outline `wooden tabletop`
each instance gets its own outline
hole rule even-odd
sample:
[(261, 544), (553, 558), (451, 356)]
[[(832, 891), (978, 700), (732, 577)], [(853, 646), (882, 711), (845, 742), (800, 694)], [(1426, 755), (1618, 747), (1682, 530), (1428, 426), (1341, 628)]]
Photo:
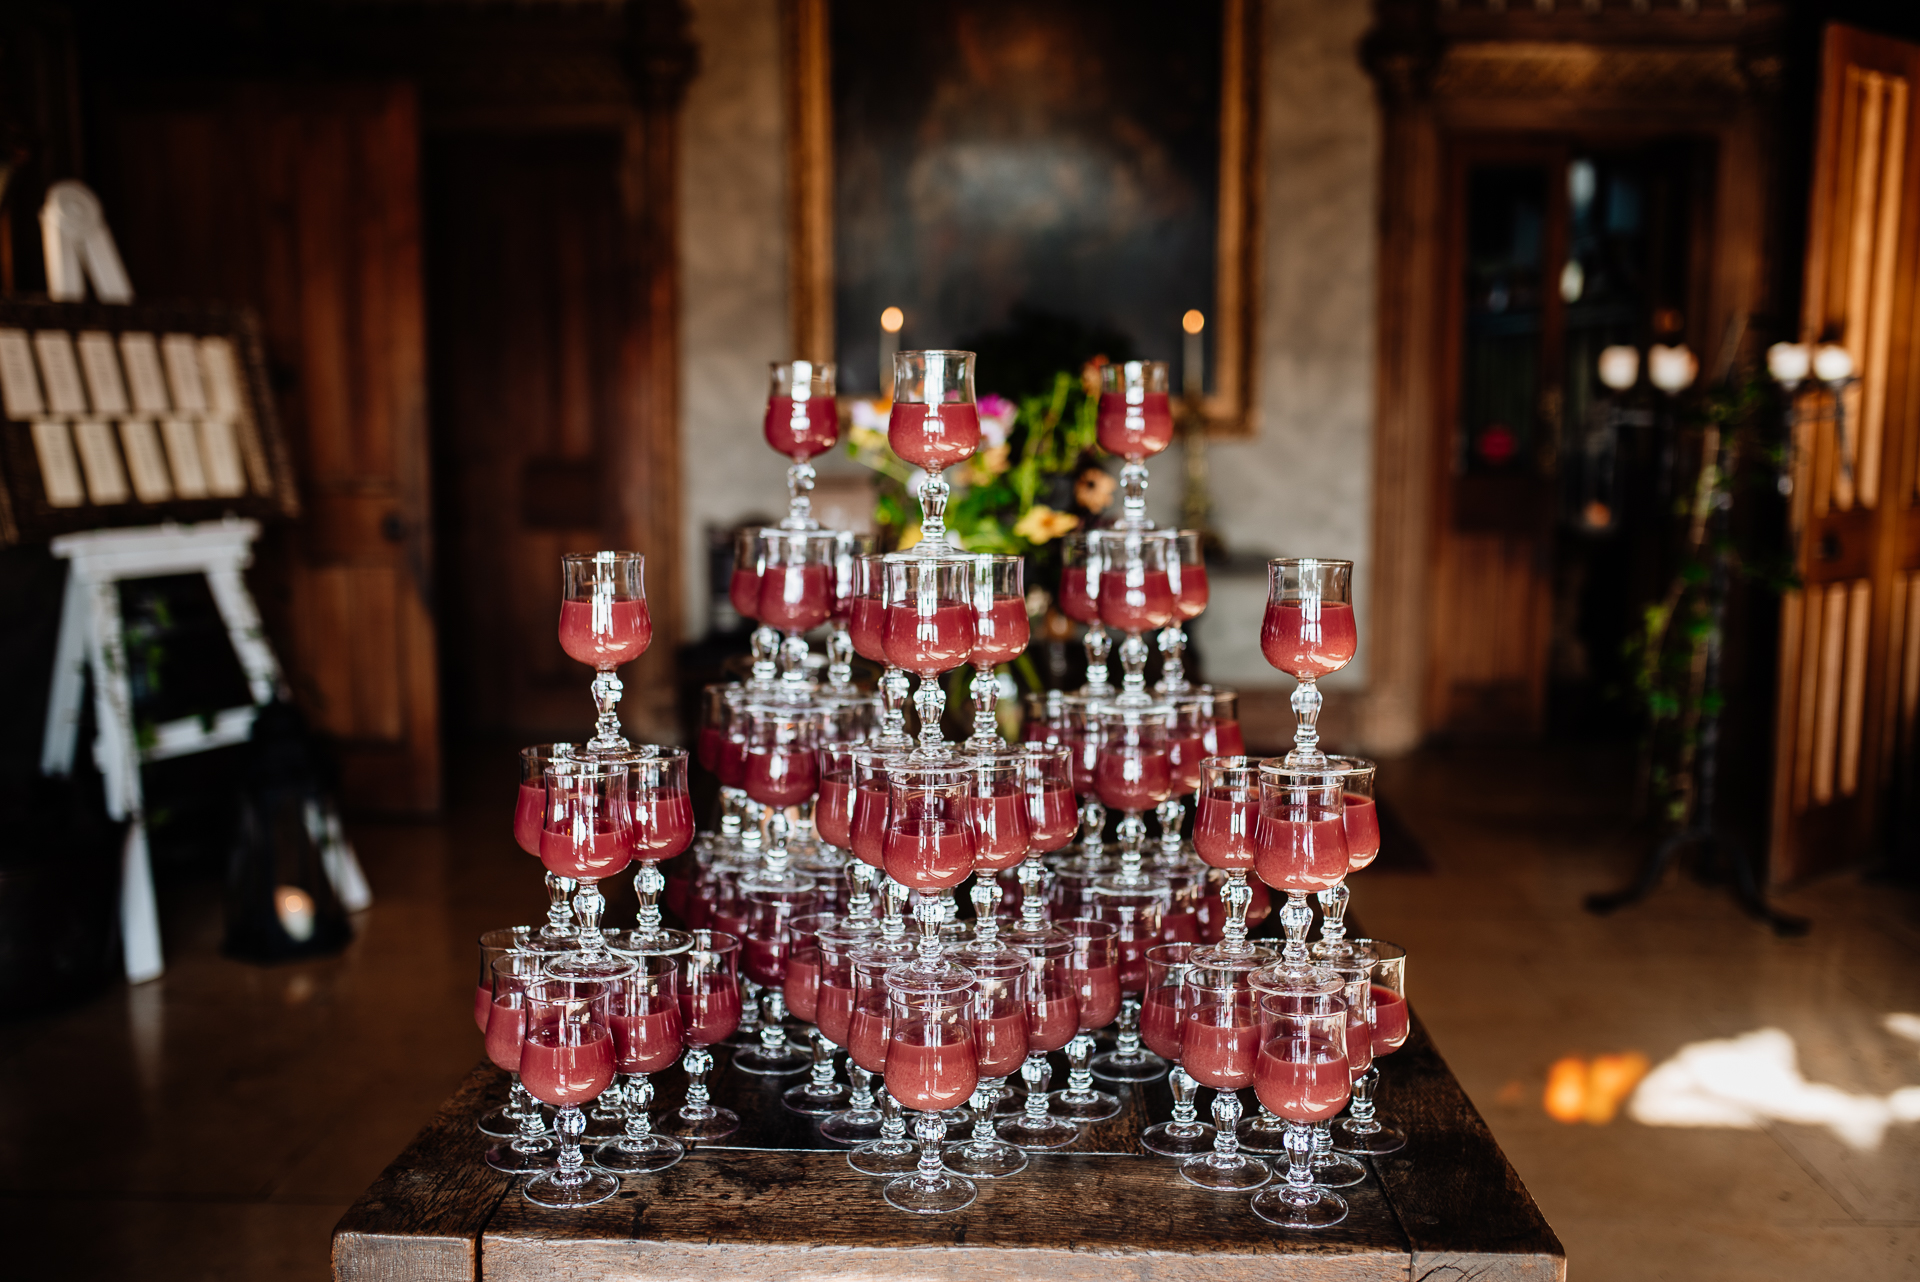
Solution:
[[(734, 1071), (717, 1054), (713, 1097), (742, 1115), (742, 1129), (724, 1144), (699, 1147), (666, 1173), (628, 1177), (614, 1199), (579, 1212), (552, 1211), (528, 1204), (512, 1179), (486, 1167), (474, 1118), (506, 1097), (507, 1077), (484, 1062), (336, 1226), (332, 1243), (336, 1282), (545, 1282), (557, 1279), (759, 1282), (825, 1276), (883, 1279), (968, 1279), (1115, 1282), (1116, 1277), (1225, 1280), (1247, 1278), (1553, 1280), (1566, 1276), (1563, 1248), (1416, 1018), (1406, 1047), (1381, 1061), (1380, 1115), (1410, 1134), (1405, 1150), (1372, 1160), (1366, 1181), (1341, 1191), (1351, 1208), (1341, 1225), (1313, 1232), (1277, 1230), (1252, 1215), (1248, 1194), (1213, 1194), (1182, 1181), (1173, 1159), (1147, 1154), (1136, 1141), (1141, 1128), (1170, 1114), (1166, 1082), (1115, 1088), (1124, 1105), (1118, 1118), (1089, 1127), (1071, 1149), (1031, 1156), (1029, 1168), (1009, 1180), (979, 1180), (975, 1204), (956, 1214), (915, 1217), (883, 1202), (880, 1181), (852, 1171), (841, 1148), (822, 1140), (811, 1122), (780, 1107), (779, 1092), (803, 1078), (761, 1078)], [(655, 1076), (657, 1099), (677, 1109), (685, 1080), (678, 1070)]]

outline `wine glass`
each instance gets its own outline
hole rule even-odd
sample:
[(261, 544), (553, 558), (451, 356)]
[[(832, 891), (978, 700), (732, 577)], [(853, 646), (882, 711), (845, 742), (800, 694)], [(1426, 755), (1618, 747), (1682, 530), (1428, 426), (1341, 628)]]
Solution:
[(1032, 806), (1029, 796), (1030, 777), (1036, 759), (1022, 750), (1004, 750), (972, 758), (973, 789), (967, 804), (975, 854), (973, 869), (975, 873), (976, 937), (984, 941), (983, 947), (990, 951), (998, 927), (994, 911), (998, 873), (1021, 864), (1033, 849)]
[(628, 948), (613, 947), (614, 954), (633, 966), (632, 974), (611, 982), (607, 1020), (613, 1035), (616, 1071), (626, 1077), (625, 1134), (598, 1146), (593, 1157), (596, 1167), (617, 1174), (651, 1173), (667, 1169), (684, 1157), (685, 1147), (674, 1139), (652, 1133), (650, 1107), (654, 1095), (649, 1075), (670, 1068), (679, 1057), (684, 1041), (676, 982), (680, 955), (692, 947), (690, 936), (667, 941), (673, 952), (639, 951), (661, 945), (655, 941), (642, 941), (629, 934), (621, 940)]
[(862, 749), (857, 745), (846, 743), (825, 743), (817, 749), (818, 790), (813, 815), (815, 832), (830, 847), (851, 854), (853, 810), (856, 796), (853, 780), (854, 754)]
[[(866, 1073), (884, 1078), (890, 1047), (891, 1015), (886, 975), (896, 966), (914, 957), (914, 948), (898, 935), (888, 936), (852, 947), (849, 953), (854, 985), (846, 1046), (850, 1061)], [(881, 1121), (878, 1136), (857, 1144), (848, 1155), (849, 1167), (866, 1175), (889, 1177), (916, 1170), (916, 1149), (909, 1139), (899, 1100), (883, 1087), (878, 1099)], [(823, 1134), (836, 1137), (823, 1123)]]
[(891, 762), (888, 768), (888, 808), (882, 845), (883, 865), (890, 879), (912, 890), (923, 892), (914, 909), (920, 928), (918, 967), (930, 975), (940, 967), (940, 929), (953, 915), (951, 899), (944, 892), (959, 884), (973, 871), (976, 854), (976, 830), (973, 822), (974, 766), (967, 760), (933, 763), (905, 760)]
[(1063, 614), (1086, 627), (1084, 643), (1087, 665), (1084, 685), (1079, 693), (1085, 696), (1106, 697), (1114, 693), (1109, 681), (1108, 664), (1111, 642), (1100, 616), (1098, 596), (1101, 585), (1101, 566), (1104, 547), (1099, 530), (1069, 533), (1062, 543), (1062, 564), (1058, 604)]
[(871, 535), (849, 531), (837, 531), (834, 535), (834, 572), (831, 628), (827, 642), (828, 673), (827, 689), (850, 694), (858, 689), (853, 683), (851, 661), (854, 652), (850, 632), (851, 613), (856, 596), (856, 569), (859, 559), (872, 551), (875, 539)]
[(1149, 1151), (1166, 1156), (1184, 1158), (1206, 1153), (1212, 1149), (1215, 1128), (1197, 1119), (1196, 1100), (1199, 1083), (1179, 1065), (1186, 1006), (1186, 985), (1194, 945), (1184, 942), (1159, 944), (1147, 950), (1147, 987), (1140, 1020), (1142, 1037), (1151, 1052), (1174, 1064), (1169, 1079), (1175, 1102), (1173, 1119), (1147, 1127), (1141, 1134), (1141, 1145)]
[[(835, 1081), (834, 1043), (818, 1026), (821, 976), (825, 965), (817, 937), (822, 929), (836, 925), (840, 919), (831, 911), (795, 915), (788, 924), (788, 934), (791, 942), (785, 965), (783, 993), (787, 1010), (809, 1027), (807, 1031), (812, 1053), (810, 1080), (787, 1089), (782, 1096), (784, 1106), (803, 1115), (819, 1117), (837, 1112), (848, 1103), (848, 1090)], [(875, 928), (869, 921), (859, 937), (871, 938)]]
[(1168, 567), (1174, 598), (1174, 618), (1160, 632), (1158, 640), (1163, 659), (1162, 677), (1154, 689), (1163, 695), (1184, 694), (1191, 689), (1184, 670), (1184, 651), (1188, 639), (1182, 625), (1204, 611), (1209, 601), (1210, 589), (1202, 536), (1198, 531), (1182, 530), (1173, 534), (1172, 541), (1174, 554), (1169, 558)]
[(1259, 817), (1254, 829), (1254, 869), (1264, 884), (1288, 895), (1278, 917), (1285, 938), (1281, 962), (1290, 971), (1305, 972), (1309, 956), (1305, 935), (1313, 919), (1306, 895), (1333, 887), (1344, 878), (1348, 864), (1342, 774), (1324, 769), (1298, 770), (1270, 760), (1260, 765)]
[(808, 648), (803, 634), (828, 622), (833, 612), (838, 534), (830, 530), (763, 530), (761, 540), (764, 552), (759, 575), (758, 621), (784, 634), (779, 661), (782, 698), (804, 700), (808, 678), (806, 663)]
[(564, 586), (558, 633), (562, 649), (572, 658), (597, 670), (591, 689), (598, 712), (595, 734), (585, 747), (588, 754), (628, 752), (629, 744), (622, 733), (616, 709), (623, 690), (615, 670), (643, 655), (652, 638), (652, 625), (644, 590), (644, 557), (637, 552), (602, 551), (589, 554), (568, 554), (562, 557)]
[(725, 1041), (739, 1023), (741, 1012), (738, 966), (740, 942), (736, 936), (722, 931), (695, 930), (690, 948), (681, 955), (676, 991), (687, 1052), (682, 1063), (690, 1079), (685, 1102), (675, 1117), (671, 1132), (679, 1139), (714, 1142), (734, 1133), (740, 1127), (738, 1114), (711, 1103), (706, 1080), (713, 1063), (709, 1046)]
[(740, 963), (748, 978), (761, 988), (760, 1004), (761, 1024), (759, 1045), (740, 1049), (732, 1056), (735, 1069), (761, 1076), (782, 1076), (803, 1070), (810, 1061), (808, 1056), (789, 1043), (785, 1029), (787, 964), (793, 943), (790, 924), (797, 917), (817, 912), (822, 897), (810, 877), (785, 876), (771, 881), (758, 872), (742, 880), (749, 915)]
[(986, 752), (1004, 745), (996, 717), (998, 682), (994, 669), (1017, 658), (1026, 649), (1031, 635), (1025, 600), (1023, 557), (980, 553), (973, 558), (974, 578), (975, 641), (969, 659), (973, 666), (974, 728), (966, 746), (973, 752)]
[(1267, 1164), (1240, 1152), (1237, 1130), (1241, 1107), (1237, 1092), (1253, 1084), (1260, 1043), (1261, 1016), (1249, 976), (1272, 954), (1256, 949), (1252, 956), (1219, 956), (1203, 963), (1190, 954), (1181, 1037), (1181, 1067), (1194, 1079), (1217, 1090), (1213, 1108), (1215, 1134), (1212, 1151), (1185, 1159), (1180, 1172), (1188, 1182), (1214, 1191), (1237, 1192), (1258, 1188), (1272, 1177)]
[(975, 353), (961, 351), (929, 350), (897, 352), (894, 359), (894, 390), (888, 426), (889, 445), (899, 458), (924, 470), (928, 474), (918, 491), (923, 514), (918, 555), (930, 558), (951, 554), (943, 519), (950, 488), (941, 476), (945, 469), (972, 456), (980, 444), (980, 428), (974, 388)]
[[(520, 751), (521, 779), (514, 817), (514, 835), (519, 848), (538, 858), (546, 808), (545, 771), (554, 759), (571, 760), (575, 754), (575, 746), (569, 743), (529, 745)], [(578, 888), (574, 879), (561, 876), (548, 869), (544, 875), (549, 900), (547, 921), (540, 931), (542, 938), (570, 943), (575, 938), (570, 900)]]
[(787, 529), (810, 530), (819, 528), (811, 513), (810, 494), (817, 475), (808, 460), (832, 448), (840, 436), (833, 362), (793, 361), (771, 363), (770, 390), (763, 423), (764, 438), (772, 449), (793, 461), (788, 471), (790, 511), (782, 526)]
[(494, 1137), (511, 1141), (490, 1147), (484, 1157), (490, 1167), (506, 1173), (517, 1174), (546, 1169), (553, 1161), (557, 1148), (542, 1109), (532, 1099), (519, 1075), (526, 1019), (525, 988), (542, 977), (546, 956), (510, 950), (494, 958), (488, 967), (489, 995), (485, 1032), (485, 1050), (491, 1062), (511, 1076), (512, 1088), (508, 1109), (514, 1108), (513, 1100), (524, 1101), (524, 1109), (515, 1115), (512, 1132)]
[(1151, 526), (1145, 512), (1148, 471), (1144, 460), (1165, 450), (1173, 439), (1174, 425), (1169, 393), (1170, 383), (1167, 364), (1161, 361), (1128, 361), (1109, 363), (1101, 368), (1101, 389), (1096, 412), (1096, 440), (1101, 449), (1126, 460), (1120, 476), (1124, 505), (1117, 525), (1127, 529), (1145, 529)]
[(969, 1103), (974, 1116), (971, 1137), (946, 1152), (946, 1167), (951, 1173), (974, 1178), (1004, 1178), (1018, 1173), (1029, 1164), (1022, 1148), (998, 1138), (994, 1117), (995, 1107), (1008, 1076), (1020, 1068), (1028, 1053), (1028, 1008), (1026, 989), (1030, 963), (1027, 953), (993, 943), (977, 944), (962, 954), (963, 965), (973, 975), (971, 1022), (978, 1083)]
[(818, 786), (817, 748), (824, 725), (823, 713), (813, 708), (788, 705), (749, 705), (740, 712), (746, 748), (745, 792), (750, 800), (764, 807), (770, 833), (764, 849), (764, 876), (777, 880), (792, 876), (787, 870), (790, 853), (788, 808), (801, 805), (816, 793)]
[(884, 668), (878, 685), (883, 719), (874, 745), (891, 750), (907, 750), (914, 745), (905, 728), (905, 708), (908, 695), (908, 675), (888, 659), (885, 646), (888, 597), (887, 558), (877, 555), (861, 555), (854, 561), (854, 596), (847, 621), (854, 652)]
[(1120, 1109), (1116, 1096), (1094, 1088), (1089, 1064), (1094, 1047), (1093, 1032), (1113, 1022), (1119, 1012), (1121, 1000), (1119, 970), (1116, 948), (1117, 927), (1111, 922), (1076, 917), (1059, 925), (1072, 939), (1071, 967), (1078, 1001), (1076, 1034), (1066, 1046), (1069, 1069), (1068, 1087), (1053, 1093), (1050, 1109), (1055, 1116), (1077, 1123), (1097, 1122), (1115, 1116)]
[[(493, 964), (500, 957), (512, 952), (524, 950), (533, 933), (531, 927), (513, 927), (486, 931), (478, 937), (479, 966), (474, 995), (474, 1017), (484, 1040), (493, 1006)], [(508, 1069), (512, 1083), (507, 1103), (482, 1115), (477, 1121), (477, 1129), (488, 1137), (509, 1139), (518, 1134), (526, 1112), (539, 1110), (526, 1095), (515, 1071)]]
[(625, 972), (625, 965), (607, 953), (599, 922), (606, 903), (597, 886), (600, 879), (620, 873), (633, 858), (632, 813), (628, 798), (634, 756), (607, 757), (551, 761), (545, 773), (547, 805), (541, 840), (541, 860), (548, 870), (577, 880), (578, 887), (573, 906), (578, 925), (576, 951), (558, 957), (548, 966), (548, 974), (558, 979), (577, 980), (608, 979)]
[[(1380, 834), (1374, 796), (1376, 769), (1373, 762), (1354, 757), (1328, 756), (1328, 767), (1339, 775), (1343, 790), (1343, 818), (1348, 856), (1346, 874), (1363, 869), (1371, 864), (1379, 852)], [(1313, 951), (1316, 957), (1336, 958), (1347, 954), (1344, 918), (1350, 900), (1344, 873), (1342, 879), (1333, 886), (1318, 892), (1317, 899), (1323, 911), (1319, 944)]]
[[(815, 935), (820, 967), (816, 1017), (817, 1030), (829, 1043), (844, 1049), (850, 1047), (855, 995), (854, 948), (879, 941), (877, 923), (852, 921), (822, 927)], [(851, 1089), (847, 1107), (820, 1120), (821, 1135), (833, 1142), (854, 1145), (878, 1138), (883, 1117), (875, 1102), (870, 1085), (873, 1074), (848, 1053), (848, 1077)], [(897, 950), (884, 959), (887, 966), (912, 953), (902, 937)]]
[[(1316, 972), (1327, 972), (1332, 980), (1321, 991), (1336, 991), (1346, 1008), (1346, 1057), (1350, 1081), (1364, 1076), (1372, 1065), (1372, 1041), (1375, 1029), (1374, 1008), (1371, 996), (1371, 963), (1347, 953), (1336, 959), (1316, 960)], [(1323, 1118), (1312, 1123), (1312, 1165), (1315, 1182), (1323, 1188), (1345, 1188), (1362, 1182), (1367, 1174), (1364, 1166), (1352, 1157), (1334, 1150), (1331, 1133), (1331, 1119)], [(1242, 1143), (1247, 1144), (1247, 1130), (1258, 1122), (1243, 1125)], [(1261, 1122), (1274, 1114), (1263, 1103)], [(1262, 976), (1256, 972), (1255, 988), (1261, 988)], [(1284, 1151), (1284, 1132), (1282, 1147), (1274, 1151)]]
[(1251, 955), (1254, 946), (1247, 941), (1247, 910), (1253, 896), (1246, 875), (1253, 868), (1260, 801), (1260, 759), (1242, 756), (1215, 756), (1202, 759), (1192, 839), (1196, 853), (1208, 866), (1225, 871), (1227, 882), (1220, 895), (1226, 909), (1221, 942), (1201, 950), (1195, 960)]
[(1102, 548), (1097, 604), (1102, 624), (1126, 634), (1120, 647), (1123, 675), (1120, 702), (1134, 704), (1150, 702), (1145, 687), (1145, 667), (1150, 653), (1143, 633), (1168, 627), (1176, 618), (1172, 563), (1178, 560), (1176, 531), (1113, 530), (1091, 532), (1089, 540)]
[(978, 1074), (973, 1035), (973, 975), (963, 967), (944, 962), (931, 972), (916, 965), (897, 965), (884, 974), (889, 1020), (885, 1073), (887, 1094), (916, 1114), (913, 1130), (920, 1145), (917, 1168), (890, 1181), (882, 1192), (888, 1204), (916, 1214), (948, 1213), (972, 1204), (977, 1192), (971, 1181), (943, 1170), (942, 1145), (947, 1127), (942, 1113), (965, 1102), (977, 1086)]
[(1297, 720), (1293, 749), (1287, 754), (1286, 764), (1297, 767), (1319, 766), (1325, 757), (1318, 746), (1317, 720), (1322, 704), (1317, 679), (1346, 667), (1357, 650), (1357, 635), (1350, 597), (1352, 562), (1311, 558), (1270, 559), (1268, 597), (1261, 635), (1261, 648), (1268, 663), (1300, 682), (1291, 700)]
[[(1328, 967), (1321, 964), (1298, 970), (1282, 960), (1266, 964), (1252, 973), (1249, 982), (1255, 993), (1256, 1007), (1265, 996), (1273, 994), (1340, 994), (1344, 981)], [(1243, 1151), (1265, 1155), (1284, 1155), (1287, 1151), (1287, 1122), (1262, 1102), (1256, 1115), (1239, 1123), (1238, 1138)], [(1331, 1171), (1324, 1183), (1345, 1187), (1364, 1178), (1364, 1169), (1346, 1159), (1341, 1159), (1347, 1165)]]
[(1025, 996), (1027, 1022), (1027, 1056), (1020, 1072), (1025, 1088), (1025, 1104), (998, 1124), (999, 1137), (1027, 1151), (1043, 1151), (1065, 1147), (1079, 1138), (1078, 1127), (1051, 1112), (1049, 1052), (1065, 1048), (1079, 1033), (1079, 983), (1073, 964), (1075, 941), (1073, 935), (1030, 916), (1001, 934), (1003, 944), (1024, 954), (1028, 960)]
[(1353, 961), (1366, 963), (1369, 973), (1373, 1023), (1371, 1043), (1373, 1063), (1353, 1083), (1352, 1116), (1332, 1124), (1333, 1147), (1347, 1153), (1375, 1155), (1394, 1153), (1406, 1145), (1405, 1133), (1377, 1121), (1373, 1096), (1379, 1081), (1378, 1059), (1403, 1047), (1410, 1031), (1409, 1009), (1405, 994), (1405, 949), (1382, 940), (1354, 939), (1350, 943)]
[(938, 677), (968, 661), (977, 638), (971, 561), (916, 559), (910, 555), (890, 557), (886, 565), (886, 617), (884, 651), (888, 662), (918, 677), (915, 698), (921, 732), (915, 755), (931, 760), (945, 759), (952, 754), (942, 735), (941, 721), (947, 697)]
[(1262, 998), (1265, 1027), (1253, 1085), (1262, 1104), (1287, 1122), (1286, 1148), (1289, 1159), (1285, 1181), (1255, 1195), (1251, 1208), (1262, 1219), (1285, 1228), (1325, 1228), (1346, 1218), (1347, 1202), (1337, 1194), (1314, 1183), (1311, 1124), (1334, 1117), (1346, 1104), (1351, 1090), (1347, 1057), (1346, 1006), (1337, 993), (1272, 993)]
[(627, 787), (630, 808), (633, 858), (639, 868), (634, 878), (638, 904), (636, 932), (642, 939), (667, 939), (678, 934), (662, 927), (658, 899), (666, 883), (660, 864), (681, 854), (691, 843), (694, 833), (687, 750), (678, 748), (660, 747), (654, 756), (633, 761)]
[(528, 984), (524, 994), (526, 1018), (519, 1068), (531, 1095), (560, 1109), (554, 1123), (561, 1142), (554, 1166), (523, 1185), (523, 1196), (535, 1205), (557, 1209), (572, 1209), (593, 1205), (614, 1196), (621, 1184), (616, 1176), (587, 1167), (579, 1144), (587, 1122), (579, 1106), (594, 1099), (612, 1083), (616, 1063), (615, 1042), (609, 1023), (612, 985), (632, 967), (619, 962), (615, 970), (595, 979), (544, 978)]
[(1202, 702), (1205, 712), (1205, 729), (1203, 733), (1203, 747), (1207, 756), (1244, 756), (1244, 740), (1238, 717), (1237, 692), (1204, 684), (1195, 693), (1194, 697)]

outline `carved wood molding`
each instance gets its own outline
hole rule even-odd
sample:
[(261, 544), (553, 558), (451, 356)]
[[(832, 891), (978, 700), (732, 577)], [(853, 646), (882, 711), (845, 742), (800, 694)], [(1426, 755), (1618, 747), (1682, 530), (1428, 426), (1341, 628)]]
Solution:
[(1492, 42), (1452, 45), (1440, 56), (1429, 77), (1428, 92), (1439, 98), (1577, 98), (1632, 101), (1743, 97), (1748, 92), (1750, 80), (1736, 47), (1730, 45), (1699, 48), (1645, 48), (1558, 43)]

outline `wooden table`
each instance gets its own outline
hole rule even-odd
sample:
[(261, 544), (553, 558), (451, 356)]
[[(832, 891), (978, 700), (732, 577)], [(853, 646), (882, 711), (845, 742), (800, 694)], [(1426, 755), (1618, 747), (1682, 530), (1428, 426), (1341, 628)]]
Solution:
[[(714, 1098), (743, 1115), (742, 1129), (724, 1145), (702, 1146), (664, 1174), (628, 1178), (615, 1198), (580, 1212), (558, 1212), (530, 1205), (511, 1179), (486, 1168), (474, 1118), (505, 1098), (506, 1076), (484, 1063), (335, 1227), (332, 1262), (337, 1282), (624, 1279), (760, 1282), (821, 1276), (867, 1279), (969, 1279), (1113, 1282), (1120, 1278), (1207, 1279), (1565, 1279), (1565, 1257), (1560, 1243), (1417, 1020), (1404, 1050), (1381, 1061), (1380, 1114), (1410, 1133), (1405, 1150), (1370, 1162), (1371, 1176), (1343, 1193), (1351, 1207), (1344, 1223), (1316, 1232), (1276, 1230), (1251, 1214), (1247, 1194), (1213, 1194), (1184, 1183), (1171, 1160), (1146, 1153), (1136, 1142), (1142, 1126), (1168, 1115), (1172, 1101), (1165, 1081), (1120, 1089), (1122, 1113), (1087, 1130), (1073, 1149), (1033, 1156), (1027, 1170), (1009, 1180), (980, 1181), (977, 1201), (960, 1213), (922, 1217), (899, 1212), (882, 1201), (879, 1181), (857, 1173), (808, 1121), (782, 1109), (778, 1093), (801, 1078), (757, 1078), (720, 1066), (714, 1071)], [(684, 1081), (678, 1071), (656, 1076), (657, 1098), (678, 1107)]]

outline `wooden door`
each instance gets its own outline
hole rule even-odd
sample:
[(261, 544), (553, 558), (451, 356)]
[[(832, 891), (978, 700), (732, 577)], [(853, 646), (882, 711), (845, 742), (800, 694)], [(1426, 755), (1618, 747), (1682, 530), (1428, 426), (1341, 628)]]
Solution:
[(403, 85), (311, 85), (293, 87), (147, 86), (124, 90), (110, 111), (100, 181), (137, 290), (147, 297), (221, 298), (247, 302), (259, 311), (283, 420), (293, 447), (307, 515), (292, 529), (274, 533), (255, 576), (302, 708), (337, 744), (348, 803), (387, 812), (436, 809), (441, 785), (435, 627), (428, 600), (432, 566), (418, 186), (418, 126), (413, 92)]
[(1775, 882), (1790, 882), (1863, 861), (1884, 841), (1891, 784), (1915, 746), (1915, 711), (1920, 699), (1920, 373), (1920, 335), (1914, 310), (1920, 302), (1920, 157), (1916, 155), (1915, 93), (1920, 87), (1920, 46), (1835, 25), (1826, 29), (1800, 336), (1807, 343), (1836, 342), (1849, 352), (1857, 380), (1838, 392), (1808, 386), (1797, 399), (1791, 515), (1800, 587), (1782, 600), (1771, 868)]

